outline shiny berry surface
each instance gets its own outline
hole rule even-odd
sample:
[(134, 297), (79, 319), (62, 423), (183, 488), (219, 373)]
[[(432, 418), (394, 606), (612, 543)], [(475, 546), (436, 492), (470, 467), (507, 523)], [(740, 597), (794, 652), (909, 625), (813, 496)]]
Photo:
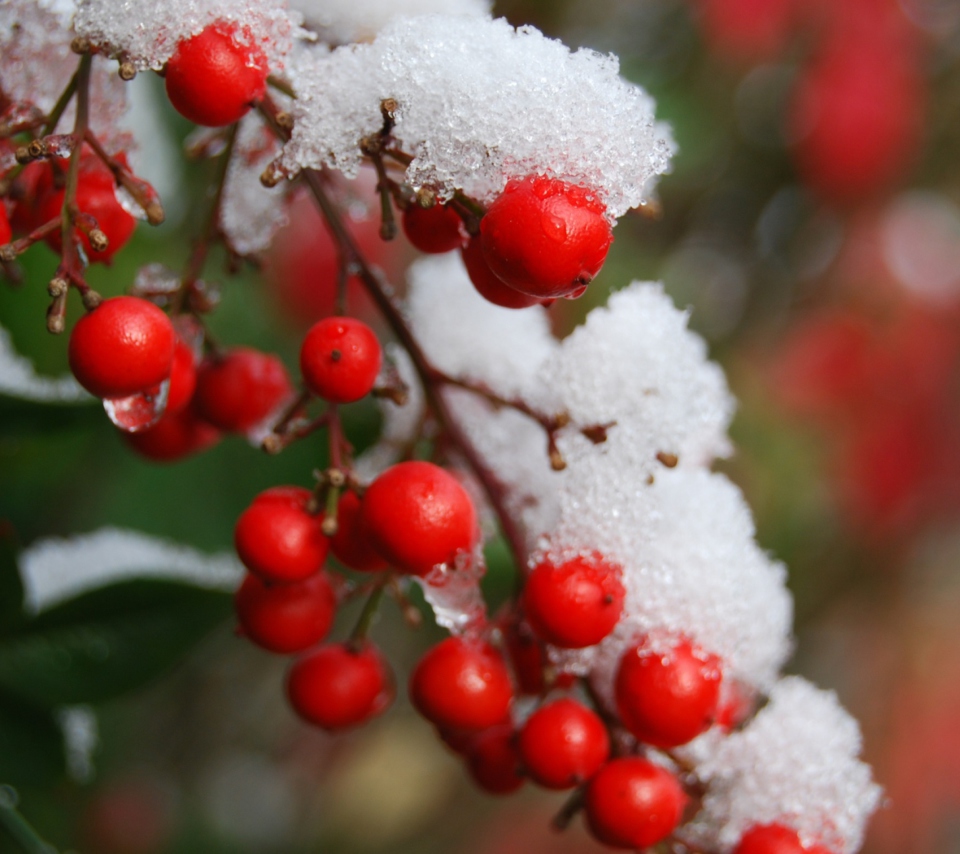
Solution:
[(600, 560), (592, 560), (578, 557), (558, 565), (545, 561), (534, 567), (527, 577), (523, 598), (527, 619), (538, 636), (549, 643), (566, 648), (581, 648), (597, 644), (610, 633), (620, 619), (625, 593), (621, 580), (621, 568)]
[(462, 245), (464, 233), (460, 216), (450, 207), (438, 203), (426, 209), (415, 202), (405, 208), (402, 217), (402, 228), (410, 243), (422, 252), (434, 254), (444, 253), (457, 249)]
[(222, 430), (229, 432), (245, 432), (259, 425), (273, 413), (294, 393), (286, 369), (278, 357), (249, 348), (239, 347), (205, 359), (198, 370), (195, 397), (196, 411), (207, 421)]
[(592, 778), (585, 791), (585, 815), (589, 829), (598, 840), (615, 848), (626, 849), (642, 849), (655, 844), (670, 835), (679, 824), (687, 798), (676, 778), (666, 769), (639, 756), (612, 760)]
[(507, 668), (499, 653), (488, 644), (450, 637), (430, 649), (420, 660), (410, 678), (410, 694), (413, 704), (422, 715), (437, 726), (473, 730), (483, 729), (504, 722), (508, 715), (513, 693)]
[(330, 317), (316, 323), (305, 336), (300, 353), (300, 366), (305, 385), (314, 394), (332, 403), (349, 403), (364, 397), (373, 387), (381, 366), (382, 351), (375, 333), (364, 323), (351, 317)]
[(453, 562), (458, 554), (472, 550), (478, 536), (476, 512), (472, 501), (463, 486), (447, 471), (431, 463), (418, 461), (411, 461), (392, 466), (373, 481), (365, 493), (362, 504), (362, 520), (370, 534), (374, 546), (388, 562), (402, 572), (423, 576), (429, 573), (434, 566)]
[(339, 730), (363, 723), (386, 709), (393, 700), (393, 686), (389, 666), (377, 648), (367, 642), (358, 645), (346, 644), (325, 645), (296, 659), (288, 673), (287, 684), (287, 695), (293, 708), (303, 720), (327, 730)]
[(337, 510), (337, 531), (330, 539), (330, 547), (336, 559), (351, 569), (368, 572), (384, 570), (390, 566), (373, 546), (368, 532), (363, 524), (361, 513), (361, 499), (353, 492), (345, 492), (339, 499)]
[(519, 733), (518, 748), (525, 770), (536, 783), (549, 789), (561, 790), (576, 786), (592, 777), (608, 759), (610, 748), (609, 737), (603, 721), (591, 710), (571, 699), (561, 699), (542, 706), (529, 717)]
[(541, 299), (577, 295), (600, 271), (613, 238), (610, 225), (604, 215), (604, 206), (585, 188), (545, 177), (510, 181), (502, 193), (489, 208), (480, 225), (481, 243), (484, 256), (491, 270), (508, 285), (516, 290)]
[(489, 265), (484, 257), (480, 237), (475, 235), (462, 247), (461, 256), (471, 282), (478, 293), (489, 302), (504, 308), (519, 309), (541, 304), (542, 300), (511, 288), (491, 270)]
[(258, 495), (236, 522), (234, 541), (238, 555), (245, 566), (266, 581), (281, 582), (302, 581), (320, 570), (327, 556), (329, 544), (321, 529), (322, 517), (308, 513), (307, 508), (311, 495), (307, 489), (291, 486), (282, 486), (270, 489)]
[(154, 304), (135, 297), (122, 296), (105, 300), (77, 321), (71, 334), (68, 350), (70, 368), (79, 383), (93, 395), (103, 398), (124, 398), (157, 385), (169, 377), (173, 363), (176, 340), (174, 329), (167, 315)]
[(721, 686), (721, 672), (719, 660), (683, 640), (666, 652), (655, 652), (639, 644), (627, 650), (622, 657), (616, 677), (615, 690), (617, 705), (623, 724), (641, 741), (663, 748), (675, 747), (690, 741), (710, 726), (716, 716)]
[(249, 33), (238, 34), (235, 25), (219, 23), (208, 26), (198, 34), (180, 42), (166, 66), (165, 83), (167, 94), (174, 108), (188, 119), (200, 125), (215, 127), (228, 125), (238, 121), (265, 92), (268, 69), (266, 57), (257, 45), (241, 43)]
[(303, 581), (295, 583), (266, 583), (256, 575), (247, 574), (235, 596), (235, 610), (243, 634), (254, 643), (263, 648), (276, 653), (290, 653), (302, 651), (324, 639), (330, 630), (336, 609), (336, 597), (327, 576), (321, 571)]

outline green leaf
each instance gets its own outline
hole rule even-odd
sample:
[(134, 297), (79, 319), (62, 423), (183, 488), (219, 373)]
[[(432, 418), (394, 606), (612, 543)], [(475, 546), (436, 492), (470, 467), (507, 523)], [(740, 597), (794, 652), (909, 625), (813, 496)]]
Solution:
[(94, 398), (73, 404), (52, 402), (39, 402), (16, 398), (0, 394), (0, 438), (34, 435), (38, 433), (62, 432), (77, 429), (90, 429), (98, 425), (103, 419), (101, 408), (90, 404), (98, 403)]
[(17, 785), (31, 785), (46, 786), (61, 778), (65, 772), (65, 755), (62, 731), (51, 712), (26, 705), (0, 692), (0, 781)]
[(229, 614), (233, 603), (229, 595), (180, 583), (152, 580), (136, 580), (111, 585), (85, 594), (56, 607), (25, 623), (18, 633), (0, 640), (0, 689), (26, 702), (47, 707), (103, 701), (141, 686), (172, 667), (217, 624)]
[(4, 520), (0, 520), (0, 637), (14, 631), (23, 621), (23, 589), (18, 566), (17, 558), (19, 547), (13, 527)]

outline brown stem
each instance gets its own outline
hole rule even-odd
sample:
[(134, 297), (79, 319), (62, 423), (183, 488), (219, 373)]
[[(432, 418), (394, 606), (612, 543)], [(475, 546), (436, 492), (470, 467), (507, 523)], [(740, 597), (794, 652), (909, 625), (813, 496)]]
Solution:
[[(423, 385), (428, 404), (444, 431), (479, 481), (497, 517), (503, 534), (509, 545), (519, 572), (523, 572), (527, 559), (526, 545), (520, 530), (506, 508), (503, 486), (485, 464), (476, 449), (452, 414), (434, 378), (437, 372), (429, 362), (391, 294), (392, 290), (368, 264), (327, 193), (317, 172), (313, 170), (304, 170), (302, 177), (309, 187), (333, 235), (348, 263), (356, 267), (358, 276), (396, 337), (410, 357)], [(276, 108), (267, 95), (260, 106), (261, 112), (280, 139), (289, 140), (289, 132), (278, 125), (275, 118)]]

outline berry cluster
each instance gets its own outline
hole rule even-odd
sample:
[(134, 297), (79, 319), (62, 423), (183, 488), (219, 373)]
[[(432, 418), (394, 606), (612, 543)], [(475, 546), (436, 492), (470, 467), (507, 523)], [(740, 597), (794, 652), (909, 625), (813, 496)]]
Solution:
[[(483, 15), (400, 17), (369, 43), (336, 50), (299, 43), (296, 61), (285, 67), (298, 19), (281, 3), (181, 3), (184, 18), (159, 26), (158, 11), (142, 0), (115, 18), (106, 0), (80, 0), (72, 32), (79, 69), (39, 121), (4, 125), (22, 144), (2, 180), (13, 229), (0, 251), (5, 264), (43, 238), (61, 253), (48, 326), (62, 330), (67, 296), (76, 289), (87, 311), (70, 334), (70, 367), (142, 455), (169, 462), (209, 446), (223, 433), (241, 433), (271, 454), (323, 430), (330, 460), (312, 488), (279, 485), (256, 496), (235, 524), (235, 548), (247, 571), (234, 604), (243, 636), (272, 653), (295, 656), (286, 678), (289, 702), (302, 719), (330, 731), (355, 726), (386, 710), (395, 692), (390, 665), (371, 637), (372, 620), (386, 594), (411, 613), (405, 590), (416, 583), (450, 636), (424, 653), (409, 679), (410, 701), (487, 792), (506, 795), (530, 780), (549, 790), (573, 790), (567, 818), (581, 810), (594, 837), (618, 849), (643, 848), (667, 840), (706, 852), (852, 854), (879, 795), (857, 755), (856, 727), (823, 692), (778, 678), (789, 647), (790, 604), (781, 568), (757, 547), (743, 498), (708, 464), (725, 449), (732, 402), (721, 374), (657, 287), (633, 283), (562, 342), (551, 335), (545, 310), (554, 299), (580, 296), (604, 264), (617, 216), (649, 202), (673, 146), (645, 92), (621, 79), (612, 58), (580, 52)], [(91, 127), (91, 76), (116, 59), (123, 80), (146, 68), (163, 69), (169, 100), (186, 118), (213, 129), (193, 140), (198, 154), (219, 158), (212, 210), (182, 274), (144, 267), (130, 296), (102, 300), (84, 281), (86, 265), (130, 236), (114, 206), (132, 200), (152, 222), (162, 218), (154, 193)], [(243, 223), (291, 204), (279, 185), (298, 181), (315, 199), (340, 257), (335, 311), (309, 328), (301, 345), (299, 394), (279, 358), (249, 348), (217, 346), (205, 327), (218, 295), (202, 278), (211, 246), (222, 242), (234, 267), (268, 246), (273, 231), (251, 238)], [(381, 238), (394, 237), (396, 209), (411, 245), (435, 257), (414, 265), (404, 307), (358, 246), (330, 172), (355, 176), (362, 163), (375, 169)], [(483, 546), (495, 525), (511, 552), (522, 592), (489, 619), (479, 584), (485, 568)], [(804, 746), (802, 756), (785, 750), (793, 789), (764, 784), (761, 762), (742, 772), (733, 748), (758, 749), (774, 730)], [(340, 409), (370, 395), (383, 400), (382, 441), (355, 460)], [(352, 634), (339, 642), (326, 639), (342, 601), (364, 593), (367, 599)], [(349, 280), (358, 279), (384, 323), (378, 331), (346, 312)], [(485, 94), (506, 79), (515, 100), (493, 109)], [(66, 104), (76, 98), (74, 132), (56, 135)], [(811, 740), (801, 730), (809, 709), (818, 729)], [(785, 709), (797, 712), (783, 728), (769, 725)], [(246, 178), (258, 171), (252, 203)]]

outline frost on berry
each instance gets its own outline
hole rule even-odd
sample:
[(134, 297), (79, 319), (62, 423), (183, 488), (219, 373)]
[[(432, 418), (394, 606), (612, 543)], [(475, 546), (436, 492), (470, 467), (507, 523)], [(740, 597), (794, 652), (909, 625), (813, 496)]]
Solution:
[(133, 578), (155, 578), (182, 581), (208, 588), (231, 591), (239, 584), (243, 569), (232, 554), (205, 555), (190, 548), (133, 531), (104, 527), (91, 533), (65, 538), (51, 538), (37, 541), (22, 553), (19, 559), (27, 609), (34, 613), (43, 611), (84, 592), (110, 583)]
[(299, 15), (290, 11), (282, 0), (168, 0), (160, 3), (149, 0), (129, 0), (119, 5), (113, 0), (78, 0), (74, 25), (77, 35), (86, 38), (109, 55), (123, 55), (138, 68), (159, 70), (173, 54), (179, 42), (199, 33), (207, 26), (218, 22), (236, 25), (235, 36), (239, 44), (258, 47), (267, 58), (272, 71), (282, 69), (285, 57), (291, 50), (300, 20)]
[(696, 763), (696, 774), (708, 787), (701, 812), (685, 832), (691, 839), (718, 840), (723, 851), (731, 850), (750, 826), (776, 823), (796, 830), (805, 844), (821, 844), (837, 854), (852, 854), (860, 848), (866, 821), (880, 803), (881, 790), (871, 779), (870, 767), (857, 759), (861, 749), (861, 737), (857, 723), (841, 706), (832, 692), (821, 690), (799, 677), (786, 677), (772, 689), (769, 703), (743, 730), (722, 738), (710, 732), (691, 744), (685, 753)]
[(389, 23), (399, 17), (411, 17), (435, 13), (478, 17), (489, 15), (491, 4), (490, 0), (290, 0), (290, 6), (303, 14), (306, 26), (317, 32), (321, 39), (329, 43), (338, 44), (369, 40)]
[(392, 97), (398, 104), (394, 136), (402, 148), (415, 156), (405, 175), (410, 185), (434, 187), (444, 201), (457, 189), (483, 201), (492, 201), (510, 179), (540, 174), (589, 187), (605, 205), (609, 216), (617, 217), (646, 200), (648, 180), (666, 171), (671, 146), (654, 123), (653, 102), (644, 90), (620, 78), (617, 58), (585, 49), (574, 52), (531, 27), (513, 28), (503, 19), (427, 15), (393, 21), (370, 44), (340, 48), (328, 54), (315, 52), (298, 64), (293, 80), (298, 94), (293, 140), (285, 147), (284, 162), (289, 170), (330, 166), (355, 176), (362, 162), (358, 140), (382, 129), (381, 100)]

